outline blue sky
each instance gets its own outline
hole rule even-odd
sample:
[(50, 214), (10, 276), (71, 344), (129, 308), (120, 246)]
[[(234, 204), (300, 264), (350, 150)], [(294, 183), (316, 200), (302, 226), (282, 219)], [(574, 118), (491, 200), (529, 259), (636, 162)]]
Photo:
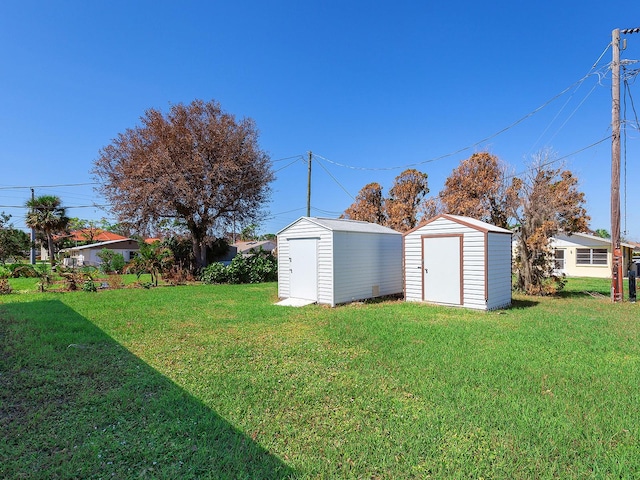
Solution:
[[(214, 99), (237, 117), (253, 117), (261, 133), (260, 144), (271, 155), (276, 172), (269, 217), (260, 227), (260, 232), (276, 232), (306, 213), (307, 152), (313, 151), (312, 216), (336, 217), (350, 205), (361, 186), (376, 180), (388, 191), (395, 176), (410, 164), (429, 175), (430, 194), (437, 195), (453, 168), (476, 151), (490, 150), (520, 174), (533, 154), (550, 147), (579, 178), (594, 228), (610, 229), (610, 139), (575, 153), (611, 135), (610, 41), (612, 29), (640, 27), (640, 2), (622, 2), (614, 8), (606, 2), (589, 0), (521, 2), (505, 1), (420, 2), (416, 1), (182, 1), (75, 1), (53, 2), (21, 0), (0, 3), (0, 210), (12, 214), (14, 226), (24, 227), (24, 203), (29, 197), (33, 185), (37, 194), (60, 195), (70, 215), (88, 219), (111, 218), (107, 212), (90, 205), (105, 203), (92, 189), (90, 170), (99, 150), (127, 128), (137, 125), (146, 108), (168, 109), (171, 104)], [(630, 79), (627, 99), (626, 162), (623, 150), (622, 227), (629, 239), (640, 240), (640, 211), (637, 199), (640, 188), (639, 137), (632, 100), (640, 111), (640, 84)], [(640, 59), (640, 34), (622, 36), (628, 41), (623, 59)]]

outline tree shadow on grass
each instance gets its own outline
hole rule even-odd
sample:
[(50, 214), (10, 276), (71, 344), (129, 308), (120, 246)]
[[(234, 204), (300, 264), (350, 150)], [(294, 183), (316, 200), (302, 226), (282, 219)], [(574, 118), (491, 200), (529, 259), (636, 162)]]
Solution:
[(559, 298), (565, 298), (569, 299), (576, 298), (582, 298), (587, 299), (592, 298), (608, 300), (610, 299), (610, 292), (606, 290), (602, 289), (594, 289), (587, 291), (572, 291), (562, 290), (555, 295)]
[(292, 477), (295, 473), (284, 463), (187, 392), (146, 364), (94, 325), (61, 302), (55, 300), (0, 305), (0, 428), (4, 440), (0, 446), (0, 478), (157, 478), (282, 479)]
[(534, 307), (539, 304), (539, 302), (532, 300), (526, 299), (512, 299), (512, 301), (511, 305), (508, 309), (521, 309)]

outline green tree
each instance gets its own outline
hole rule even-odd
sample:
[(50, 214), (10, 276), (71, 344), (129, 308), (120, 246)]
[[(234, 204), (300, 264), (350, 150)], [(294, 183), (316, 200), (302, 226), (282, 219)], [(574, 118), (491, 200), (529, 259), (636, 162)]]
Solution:
[(256, 240), (257, 236), (257, 231), (258, 225), (254, 223), (252, 223), (241, 230), (240, 236), (240, 240), (243, 241), (251, 241)]
[(30, 239), (28, 234), (21, 230), (15, 229), (10, 222), (11, 215), (1, 212), (0, 215), (0, 263), (4, 264), (8, 258), (23, 257), (30, 248)]
[(55, 262), (54, 260), (55, 252), (53, 236), (58, 233), (64, 232), (68, 225), (69, 219), (66, 215), (66, 211), (59, 197), (50, 195), (44, 195), (27, 201), (26, 206), (30, 209), (26, 215), (26, 224), (30, 227), (42, 233), (45, 237), (47, 241), (47, 246), (51, 267)]
[(143, 241), (139, 241), (139, 250), (134, 258), (129, 262), (129, 271), (135, 273), (139, 278), (142, 273), (149, 273), (151, 276), (151, 282), (157, 287), (159, 278), (162, 274), (170, 270), (174, 263), (174, 258), (170, 248), (164, 246), (159, 242), (148, 244)]
[(126, 263), (123, 254), (114, 251), (106, 248), (104, 248), (96, 254), (101, 259), (100, 270), (103, 272), (108, 274), (113, 273), (122, 273), (123, 270)]

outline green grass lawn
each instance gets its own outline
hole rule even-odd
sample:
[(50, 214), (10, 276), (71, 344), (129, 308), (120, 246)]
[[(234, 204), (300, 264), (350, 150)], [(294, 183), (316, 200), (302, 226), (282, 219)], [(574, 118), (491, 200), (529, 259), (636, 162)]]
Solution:
[(275, 306), (276, 284), (170, 287), (0, 296), (0, 477), (5, 478), (224, 478), (638, 478), (640, 474), (640, 305), (587, 296), (585, 290), (608, 295), (609, 282), (572, 278), (560, 298), (514, 297), (514, 308), (489, 313), (393, 301), (337, 307), (310, 306), (299, 309)]

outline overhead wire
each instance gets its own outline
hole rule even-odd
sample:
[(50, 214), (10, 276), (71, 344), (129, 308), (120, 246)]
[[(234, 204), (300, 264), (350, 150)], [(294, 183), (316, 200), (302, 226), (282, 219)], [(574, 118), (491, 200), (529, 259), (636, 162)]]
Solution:
[(520, 124), (525, 120), (531, 117), (543, 109), (577, 85), (593, 74), (591, 72), (586, 75), (545, 102), (538, 107), (509, 125), (493, 134), (462, 148), (443, 155), (418, 162), (402, 165), (390, 167), (363, 167), (344, 164), (334, 161), (320, 155), (313, 154), (326, 161), (337, 166), (354, 170), (373, 171), (384, 171), (404, 169), (430, 163), (454, 156), (465, 151), (472, 149), (487, 142)]
[(287, 168), (296, 163), (300, 161), (305, 159), (300, 155), (301, 156), (296, 157), (295, 160), (280, 168), (273, 171), (275, 172), (272, 173), (276, 173)]
[(63, 184), (47, 185), (42, 185), (20, 186), (0, 186), (0, 190), (20, 189), (43, 188), (53, 188), (70, 187), (83, 186), (100, 185), (96, 182), (91, 182), (89, 183)]
[[(604, 49), (598, 58), (591, 67), (587, 73), (577, 84), (576, 88), (540, 135), (538, 138), (530, 148), (529, 151), (530, 154), (542, 138), (564, 110), (585, 81), (595, 69), (606, 53), (612, 46), (610, 41)], [(595, 90), (596, 84), (587, 95), (585, 98), (569, 117), (549, 140), (549, 142), (555, 137), (586, 99)], [(599, 79), (599, 84), (606, 75), (606, 73), (601, 74), (597, 72)], [(607, 64), (605, 72), (609, 70), (609, 66)]]
[[(348, 196), (354, 200), (355, 200), (355, 197), (337, 180), (331, 173), (321, 162), (317, 161), (316, 163), (322, 167), (325, 171), (333, 180)], [(312, 154), (313, 157), (316, 154)]]

